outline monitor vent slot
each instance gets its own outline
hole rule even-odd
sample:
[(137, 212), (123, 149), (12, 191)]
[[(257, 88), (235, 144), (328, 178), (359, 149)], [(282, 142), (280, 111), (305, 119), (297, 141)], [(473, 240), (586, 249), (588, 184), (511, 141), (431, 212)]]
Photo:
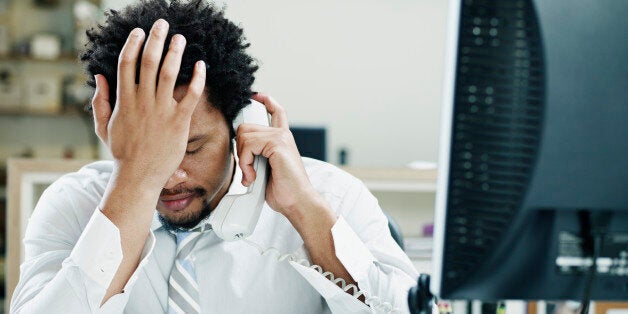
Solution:
[(544, 64), (539, 27), (533, 5), (530, 1), (518, 0), (462, 0), (461, 9), (454, 101), (452, 140), (450, 163), (444, 259), (444, 292), (459, 287), (479, 269), (496, 243), (502, 238), (504, 227), (512, 221), (522, 203), (535, 162), (540, 140), (545, 92)]

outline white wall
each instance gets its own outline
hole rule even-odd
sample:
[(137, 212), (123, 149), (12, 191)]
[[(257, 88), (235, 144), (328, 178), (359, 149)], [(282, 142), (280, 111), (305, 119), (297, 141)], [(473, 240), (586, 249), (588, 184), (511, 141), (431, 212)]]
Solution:
[[(338, 149), (344, 146), (349, 150), (349, 164), (357, 166), (402, 166), (413, 160), (437, 161), (437, 152), (446, 20), (446, 0), (329, 0), (307, 1), (281, 0), (225, 0), (227, 16), (242, 25), (252, 46), (249, 52), (261, 62), (254, 89), (270, 93), (287, 109), (292, 124), (328, 127), (328, 159), (337, 163)], [(117, 8), (130, 1), (108, 0), (103, 6)]]

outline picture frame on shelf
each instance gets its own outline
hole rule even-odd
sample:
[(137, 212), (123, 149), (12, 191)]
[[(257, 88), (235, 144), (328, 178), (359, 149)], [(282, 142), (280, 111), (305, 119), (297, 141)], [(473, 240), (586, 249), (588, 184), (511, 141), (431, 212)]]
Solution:
[(20, 266), (24, 258), (24, 249), (22, 241), (24, 236), (28, 220), (32, 213), (39, 198), (45, 189), (56, 180), (65, 174), (79, 170), (83, 166), (91, 162), (90, 160), (35, 159), (12, 158), (7, 161), (7, 209), (6, 260), (5, 289), (6, 297), (5, 310), (8, 314), (8, 305), (19, 279)]

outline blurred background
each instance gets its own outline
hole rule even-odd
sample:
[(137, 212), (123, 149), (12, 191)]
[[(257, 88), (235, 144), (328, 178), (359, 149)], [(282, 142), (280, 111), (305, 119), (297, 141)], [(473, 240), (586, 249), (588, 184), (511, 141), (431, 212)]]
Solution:
[[(271, 94), (285, 107), (302, 153), (340, 166), (362, 179), (378, 198), (382, 206), (398, 223), (406, 243), (406, 250), (420, 270), (429, 270), (430, 237), (435, 188), (439, 122), (444, 61), (447, 2), (442, 0), (346, 0), (340, 1), (234, 0), (216, 2), (226, 9), (227, 16), (243, 27), (251, 46), (249, 52), (258, 60), (260, 67), (254, 89)], [(120, 8), (134, 1), (109, 0), (0, 0), (0, 252), (7, 250), (6, 217), (8, 210), (7, 161), (11, 158), (94, 160), (108, 156), (93, 132), (91, 116), (83, 110), (94, 91), (85, 85), (86, 77), (77, 57), (85, 42), (85, 31), (102, 19), (104, 10)], [(34, 201), (46, 184), (32, 188)], [(21, 211), (17, 199), (24, 196), (15, 192), (14, 211)], [(19, 229), (9, 237), (20, 238)], [(26, 224), (23, 219), (17, 222), (21, 229)]]

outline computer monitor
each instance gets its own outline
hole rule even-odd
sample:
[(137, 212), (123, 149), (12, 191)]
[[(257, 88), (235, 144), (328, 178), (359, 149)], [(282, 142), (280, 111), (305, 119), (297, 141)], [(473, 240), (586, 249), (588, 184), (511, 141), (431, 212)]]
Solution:
[(324, 127), (298, 126), (293, 125), (289, 127), (298, 149), (301, 156), (317, 159), (323, 161), (327, 161), (326, 144), (326, 130)]
[[(485, 300), (524, 299), (564, 300), (582, 298), (588, 287), (593, 300), (628, 300), (628, 0), (454, 0), (450, 2), (448, 53), (435, 216), (433, 265), (431, 291), (440, 298)], [(596, 274), (592, 274), (594, 257), (596, 262)]]

